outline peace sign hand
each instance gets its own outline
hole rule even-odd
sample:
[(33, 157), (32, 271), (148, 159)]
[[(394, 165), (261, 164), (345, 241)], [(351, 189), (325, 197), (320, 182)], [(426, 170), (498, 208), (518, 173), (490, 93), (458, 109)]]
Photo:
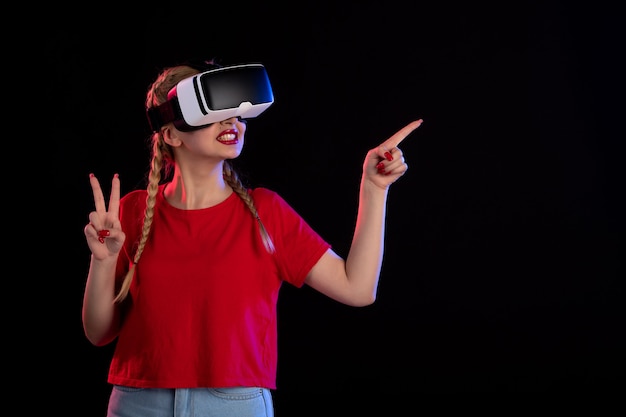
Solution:
[(397, 146), (412, 132), (422, 124), (423, 120), (419, 119), (408, 124), (376, 148), (369, 150), (363, 167), (364, 179), (368, 180), (381, 188), (386, 189), (407, 171), (408, 166), (405, 162), (402, 151)]
[(90, 181), (95, 203), (95, 210), (89, 214), (89, 223), (85, 226), (84, 231), (88, 245), (95, 259), (104, 260), (110, 257), (116, 257), (122, 247), (125, 240), (125, 235), (122, 230), (119, 218), (120, 185), (120, 181), (117, 174), (113, 177), (110, 197), (107, 211), (107, 209), (103, 193), (98, 180), (93, 174), (90, 174)]

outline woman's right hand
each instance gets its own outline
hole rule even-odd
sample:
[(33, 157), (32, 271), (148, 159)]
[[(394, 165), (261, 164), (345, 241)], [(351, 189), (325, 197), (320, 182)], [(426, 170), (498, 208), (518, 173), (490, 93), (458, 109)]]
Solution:
[(95, 205), (95, 210), (89, 214), (89, 223), (85, 226), (84, 231), (88, 245), (94, 258), (100, 260), (104, 260), (111, 257), (116, 257), (123, 246), (125, 239), (125, 235), (122, 230), (119, 218), (120, 186), (119, 176), (115, 174), (112, 181), (111, 192), (109, 203), (107, 208), (103, 193), (98, 180), (93, 174), (90, 174), (90, 182), (93, 193)]

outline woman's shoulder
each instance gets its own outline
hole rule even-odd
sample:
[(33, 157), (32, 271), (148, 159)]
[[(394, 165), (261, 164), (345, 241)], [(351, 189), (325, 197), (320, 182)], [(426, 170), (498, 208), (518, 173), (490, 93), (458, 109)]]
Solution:
[(278, 194), (278, 193), (273, 190), (263, 187), (259, 187), (255, 188), (249, 189), (250, 194), (255, 198), (268, 199), (281, 198)]
[[(120, 199), (120, 209), (128, 211), (139, 210), (145, 210), (148, 191), (145, 189), (137, 189), (130, 191), (126, 194)], [(158, 186), (157, 197), (157, 205), (159, 200), (161, 200), (162, 192), (164, 187), (164, 183)]]
[(271, 189), (263, 187), (256, 187), (258, 188), (248, 189), (251, 195), (257, 206), (272, 205), (285, 205), (286, 201), (284, 199), (279, 193)]
[(260, 212), (270, 213), (279, 216), (290, 214), (297, 214), (293, 207), (291, 205), (284, 197), (274, 190), (262, 187), (260, 187), (249, 190), (256, 206)]
[(133, 190), (124, 195), (120, 200), (120, 204), (125, 204), (123, 205), (131, 204), (135, 204), (139, 201), (145, 201), (147, 194), (147, 190), (143, 189), (136, 189), (138, 190)]

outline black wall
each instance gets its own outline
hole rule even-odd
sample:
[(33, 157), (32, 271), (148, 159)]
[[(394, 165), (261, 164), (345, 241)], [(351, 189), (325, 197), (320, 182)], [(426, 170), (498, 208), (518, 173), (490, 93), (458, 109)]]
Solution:
[(124, 192), (143, 186), (149, 159), (144, 103), (145, 90), (161, 68), (190, 58), (219, 57), (224, 63), (263, 62), (274, 84), (275, 104), (259, 118), (249, 122), (244, 152), (238, 161), (251, 183), (278, 190), (341, 254), (347, 255), (354, 225), (361, 164), (366, 152), (413, 119), (424, 118), (424, 124), (401, 144), (410, 170), (389, 192), (386, 254), (377, 303), (359, 310), (338, 304), (310, 290), (284, 287), (280, 304), (280, 359), (276, 405), (277, 416), (301, 415), (335, 398), (343, 407), (383, 405), (393, 395), (395, 404), (443, 393), (512, 392), (618, 392), (625, 378), (623, 294), (624, 262), (623, 109), (621, 52), (624, 37), (617, 13), (597, 3), (583, 7), (564, 2), (511, 3), (373, 2), (299, 2), (286, 8), (264, 4), (169, 5), (167, 10), (145, 8), (134, 12), (112, 7), (78, 17), (52, 19), (38, 48), (53, 82), (45, 85), (57, 138), (49, 150), (53, 171), (42, 190), (59, 212), (66, 241), (54, 249), (61, 278), (54, 278), (57, 291), (62, 290), (63, 317), (56, 323), (70, 335), (54, 342), (64, 354), (51, 349), (50, 362), (71, 374), (79, 387), (75, 409), (82, 415), (104, 416), (109, 388), (105, 379), (112, 348), (90, 346), (83, 336), (79, 314), (90, 254), (81, 231), (93, 206), (87, 174), (94, 172), (102, 181), (119, 172)]

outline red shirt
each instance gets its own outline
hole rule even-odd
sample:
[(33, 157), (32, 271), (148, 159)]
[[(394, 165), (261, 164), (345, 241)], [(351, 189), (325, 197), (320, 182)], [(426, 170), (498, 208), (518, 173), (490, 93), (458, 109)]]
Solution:
[[(308, 272), (330, 246), (275, 192), (260, 187), (250, 191), (260, 216), (276, 247), (276, 254), (269, 254), (264, 248), (256, 220), (240, 198), (234, 193), (223, 202), (213, 207), (195, 210), (176, 209), (163, 198), (163, 184), (159, 190), (149, 239), (137, 267), (128, 299), (129, 305), (116, 345), (107, 380), (113, 384), (140, 387), (174, 388), (248, 386), (276, 389), (277, 351), (277, 299), (282, 281), (301, 287)], [(141, 230), (147, 192), (138, 189), (124, 196), (120, 203), (120, 218), (126, 237), (125, 248), (119, 255), (117, 279), (121, 280), (132, 260)]]

